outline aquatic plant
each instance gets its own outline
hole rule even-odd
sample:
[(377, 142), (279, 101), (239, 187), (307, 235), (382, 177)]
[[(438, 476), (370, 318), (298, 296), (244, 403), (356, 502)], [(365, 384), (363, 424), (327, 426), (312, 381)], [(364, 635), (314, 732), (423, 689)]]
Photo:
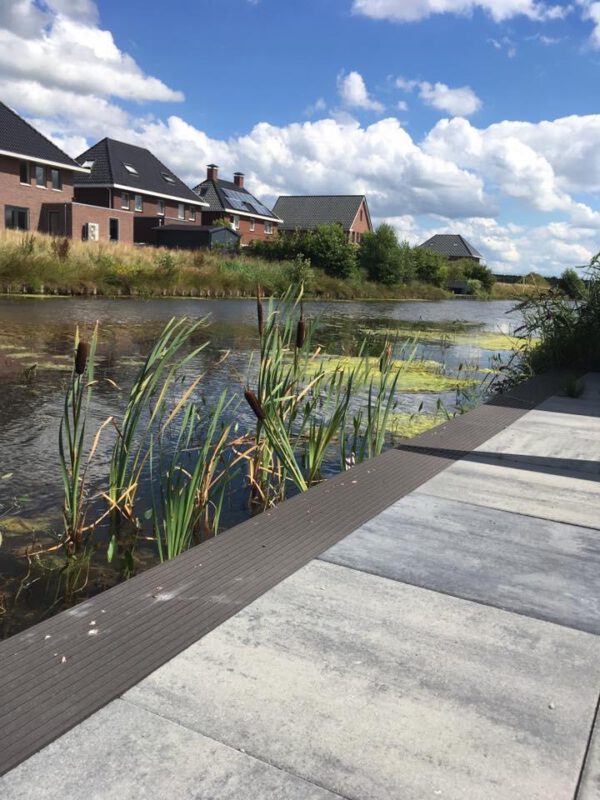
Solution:
[(65, 546), (69, 552), (76, 551), (80, 548), (85, 527), (88, 502), (86, 480), (87, 467), (97, 446), (99, 433), (95, 438), (86, 460), (85, 455), (85, 438), (87, 414), (94, 384), (95, 355), (97, 343), (97, 325), (89, 342), (81, 340), (77, 329), (75, 340), (75, 354), (71, 377), (65, 394), (63, 414), (59, 428), (59, 453), (64, 494), (63, 511)]

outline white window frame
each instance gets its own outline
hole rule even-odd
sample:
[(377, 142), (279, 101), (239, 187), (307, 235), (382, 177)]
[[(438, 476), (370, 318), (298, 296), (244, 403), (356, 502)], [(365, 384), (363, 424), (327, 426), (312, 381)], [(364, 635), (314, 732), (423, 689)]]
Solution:
[(232, 226), (234, 230), (238, 231), (240, 228), (240, 219), (239, 215), (233, 215), (232, 220)]
[[(31, 184), (31, 163), (25, 160), (21, 160), (19, 164), (19, 178), (21, 185), (25, 185), (30, 186)], [(21, 168), (23, 165), (26, 167), (27, 175), (27, 181), (21, 180)]]
[(271, 222), (265, 221), (264, 224), (264, 229), (265, 235), (271, 235), (273, 232), (273, 227)]
[(178, 203), (178, 219), (183, 220), (185, 220), (185, 204), (181, 203)]
[(130, 194), (127, 192), (121, 192), (121, 208), (124, 210), (130, 210)]
[(196, 209), (193, 207), (189, 207), (189, 220), (195, 222), (196, 220)]
[(143, 196), (139, 194), (135, 194), (134, 197), (134, 210), (137, 212), (143, 212)]
[(123, 162), (123, 165), (128, 173), (131, 174), (135, 175), (139, 175), (139, 173), (137, 169), (131, 164)]
[(255, 222), (256, 222), (254, 218), (253, 217), (250, 221), (249, 230), (250, 232), (254, 232), (255, 230)]
[(162, 199), (158, 199), (157, 215), (161, 216), (165, 216), (166, 205), (164, 200)]

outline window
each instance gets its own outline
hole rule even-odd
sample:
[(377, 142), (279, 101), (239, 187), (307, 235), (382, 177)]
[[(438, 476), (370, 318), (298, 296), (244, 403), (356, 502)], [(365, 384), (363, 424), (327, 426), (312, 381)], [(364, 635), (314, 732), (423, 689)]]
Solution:
[(189, 217), (190, 221), (195, 221), (196, 219), (196, 212), (195, 208), (191, 207), (190, 208), (189, 213)]
[(137, 175), (139, 174), (137, 170), (133, 165), (126, 163), (123, 164), (125, 168), (130, 174)]
[(116, 218), (109, 218), (109, 237), (110, 241), (119, 241), (119, 220)]
[(272, 224), (271, 222), (265, 222), (264, 224), (264, 228), (265, 234), (269, 235), (273, 233), (273, 229)]
[(249, 226), (249, 230), (252, 232), (255, 231), (255, 220), (251, 218)]
[(178, 218), (181, 219), (185, 219), (185, 205), (179, 202), (178, 207)]
[(130, 198), (129, 193), (125, 192), (121, 192), (121, 208), (127, 210), (131, 209), (130, 208)]
[(29, 209), (6, 205), (5, 210), (5, 225), (6, 229), (29, 230)]
[(83, 162), (81, 166), (87, 169), (92, 169), (94, 165), (95, 161), (93, 160), (88, 159), (84, 161)]
[(232, 219), (232, 226), (235, 230), (239, 230), (240, 226), (240, 218), (238, 215), (234, 215)]
[(30, 166), (29, 162), (25, 161), (21, 161), (19, 170), (20, 172), (20, 183), (30, 185)]
[(360, 213), (360, 220), (362, 223), (363, 219), (363, 211), (361, 208)]
[(35, 173), (36, 185), (41, 188), (46, 188), (46, 171), (44, 166), (40, 165), (36, 165), (35, 169)]
[(158, 215), (164, 216), (165, 214), (165, 201), (160, 199), (158, 201), (158, 209), (157, 211)]
[(175, 181), (173, 177), (167, 173), (162, 172), (164, 173), (161, 173), (163, 178), (166, 182), (171, 184), (175, 184)]
[(135, 211), (138, 212), (142, 212), (143, 210), (143, 197), (140, 195), (136, 194), (135, 197)]
[(53, 190), (57, 190), (58, 191), (62, 190), (62, 178), (61, 173), (59, 169), (51, 169), (51, 181)]

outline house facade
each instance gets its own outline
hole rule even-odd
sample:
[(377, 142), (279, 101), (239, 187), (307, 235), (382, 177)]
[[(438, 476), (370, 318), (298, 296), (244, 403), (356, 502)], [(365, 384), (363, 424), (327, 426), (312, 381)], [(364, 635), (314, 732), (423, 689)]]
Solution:
[(279, 226), (283, 222), (276, 214), (251, 194), (244, 186), (245, 175), (240, 172), (235, 173), (233, 182), (223, 180), (219, 178), (219, 166), (211, 164), (207, 166), (207, 178), (193, 189), (199, 198), (207, 203), (209, 207), (202, 213), (204, 224), (211, 225), (218, 221), (227, 221), (240, 236), (241, 245), (246, 246), (255, 240), (269, 240), (278, 235)]
[(461, 235), (451, 234), (437, 234), (421, 244), (420, 248), (427, 249), (440, 254), (450, 261), (463, 260), (468, 260), (480, 263), (485, 263), (482, 255), (465, 239)]
[(69, 205), (72, 199), (74, 176), (86, 173), (82, 167), (4, 104), (0, 102), (0, 229), (12, 229), (26, 231), (36, 231), (61, 236), (70, 235)]
[(305, 232), (323, 224), (340, 224), (345, 232), (348, 242), (355, 245), (359, 245), (363, 234), (373, 230), (367, 201), (364, 195), (310, 195), (306, 196), (279, 196), (273, 210), (275, 214), (283, 219), (281, 226), (282, 233), (290, 234), (296, 231)]
[(101, 239), (134, 243), (157, 244), (156, 228), (164, 224), (202, 225), (202, 210), (209, 206), (147, 149), (111, 139), (105, 138), (75, 159), (86, 171), (77, 175), (74, 184), (74, 212), (73, 235), (91, 239), (90, 230)]

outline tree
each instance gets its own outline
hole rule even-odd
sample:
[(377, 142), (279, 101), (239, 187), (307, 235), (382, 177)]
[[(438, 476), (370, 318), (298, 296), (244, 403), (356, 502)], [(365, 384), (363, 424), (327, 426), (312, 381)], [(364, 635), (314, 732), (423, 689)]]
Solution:
[(313, 266), (321, 269), (331, 276), (341, 278), (347, 278), (352, 276), (356, 269), (356, 257), (355, 248), (346, 242), (346, 235), (341, 225), (337, 224), (326, 224), (317, 226), (301, 240), (302, 251), (310, 260)]
[(403, 252), (398, 243), (396, 235), (392, 227), (387, 224), (383, 224), (374, 232), (363, 234), (359, 249), (358, 258), (360, 266), (366, 271), (370, 280), (388, 285), (397, 284), (403, 280)]
[(585, 284), (577, 272), (571, 268), (566, 268), (558, 279), (558, 285), (560, 289), (564, 294), (573, 299), (581, 299), (585, 293)]
[(415, 274), (417, 279), (421, 281), (439, 286), (443, 283), (445, 276), (445, 272), (444, 268), (446, 263), (444, 257), (439, 253), (425, 248), (417, 247), (413, 249), (413, 260), (415, 267)]
[(472, 280), (477, 281), (481, 284), (481, 288), (486, 292), (490, 292), (495, 282), (495, 279), (491, 270), (486, 266), (480, 263), (473, 261), (464, 260), (456, 263), (461, 264), (465, 278)]

